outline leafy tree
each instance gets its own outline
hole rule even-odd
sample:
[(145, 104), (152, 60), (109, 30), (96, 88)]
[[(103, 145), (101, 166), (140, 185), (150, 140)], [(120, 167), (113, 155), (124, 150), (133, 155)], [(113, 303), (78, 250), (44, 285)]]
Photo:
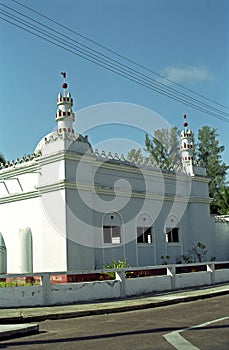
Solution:
[(196, 244), (192, 244), (192, 249), (188, 251), (191, 255), (193, 259), (194, 262), (200, 262), (204, 261), (205, 257), (207, 253), (207, 249), (205, 245), (203, 243), (199, 242)]
[(104, 264), (104, 265), (106, 269), (119, 269), (126, 268), (130, 267), (128, 263), (127, 264), (127, 259), (123, 260), (121, 260), (119, 259), (117, 263), (115, 260), (112, 260), (112, 265), (106, 264), (108, 263)]
[(213, 202), (211, 205), (211, 213), (219, 213), (217, 207), (217, 196), (221, 189), (225, 187), (226, 183), (226, 175), (229, 168), (222, 160), (222, 153), (226, 147), (219, 145), (217, 129), (207, 126), (203, 126), (198, 132), (198, 140), (196, 154), (196, 158), (199, 164), (200, 165), (206, 168), (206, 172), (207, 176), (211, 179), (209, 183), (209, 195), (213, 198)]
[(128, 152), (127, 157), (127, 159), (131, 161), (131, 160), (135, 160), (136, 162), (144, 160), (143, 159), (142, 149), (141, 151), (140, 147), (138, 150), (134, 149), (132, 149)]
[(150, 153), (150, 154), (161, 168), (168, 168), (166, 169), (172, 168), (176, 164), (180, 164), (181, 162), (180, 150), (179, 149), (180, 141), (178, 137), (178, 128), (174, 127), (170, 129), (164, 129), (166, 128), (155, 130), (153, 139), (151, 140), (148, 134), (146, 134), (145, 141), (146, 151)]
[(214, 211), (215, 212), (219, 213), (221, 215), (229, 215), (229, 187), (223, 187), (216, 193), (215, 198), (215, 199), (212, 204)]
[[(112, 260), (112, 265), (111, 265), (107, 263), (104, 264), (105, 268), (108, 269), (123, 269), (128, 268), (130, 267), (128, 263), (127, 264), (127, 259), (123, 260), (121, 260), (119, 259), (117, 263), (115, 260)], [(106, 273), (109, 275), (109, 276), (114, 278), (115, 276), (115, 272)], [(127, 275), (131, 274), (127, 272), (126, 275)]]
[[(228, 214), (229, 209), (228, 194), (228, 187), (226, 181), (226, 175), (229, 168), (222, 160), (222, 153), (225, 147), (219, 144), (217, 129), (207, 126), (203, 126), (198, 132), (198, 141), (194, 149), (194, 159), (196, 159), (199, 165), (205, 167), (207, 175), (210, 179), (209, 186), (209, 194), (213, 199), (211, 206), (211, 213), (216, 214)], [(145, 137), (145, 151), (149, 153), (149, 159), (158, 164), (161, 168), (170, 169), (176, 164), (181, 165), (181, 156), (179, 147), (180, 145), (180, 138), (178, 133), (178, 129), (175, 127), (171, 129), (167, 129), (155, 130), (153, 139), (151, 139), (147, 133)], [(133, 149), (128, 154), (129, 159), (134, 158), (137, 160), (141, 160), (143, 156), (140, 148), (137, 150)]]
[(6, 162), (4, 157), (2, 153), (0, 153), (0, 163), (4, 163), (5, 165), (5, 161)]
[(170, 256), (166, 255), (168, 256), (161, 256), (162, 262), (163, 265), (167, 265), (169, 262)]

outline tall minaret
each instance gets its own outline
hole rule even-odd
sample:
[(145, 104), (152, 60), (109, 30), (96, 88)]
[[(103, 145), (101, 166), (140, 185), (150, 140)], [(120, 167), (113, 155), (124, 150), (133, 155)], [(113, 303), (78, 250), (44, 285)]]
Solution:
[(58, 126), (57, 130), (59, 134), (63, 134), (74, 135), (73, 123), (75, 120), (74, 113), (72, 112), (73, 100), (70, 93), (68, 92), (66, 96), (66, 90), (68, 86), (66, 82), (66, 73), (62, 71), (61, 75), (63, 76), (64, 81), (62, 85), (62, 87), (64, 91), (63, 97), (61, 93), (58, 94), (57, 105), (58, 107), (56, 115), (56, 120), (58, 124)]
[(181, 144), (180, 148), (182, 159), (182, 164), (187, 173), (191, 175), (194, 175), (193, 168), (193, 153), (194, 149), (193, 140), (193, 134), (191, 130), (186, 128), (189, 126), (186, 120), (186, 115), (184, 115), (184, 128), (181, 133)]

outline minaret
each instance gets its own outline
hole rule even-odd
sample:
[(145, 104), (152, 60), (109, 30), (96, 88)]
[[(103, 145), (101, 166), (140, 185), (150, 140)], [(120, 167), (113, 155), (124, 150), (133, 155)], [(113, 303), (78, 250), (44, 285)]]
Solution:
[(66, 73), (62, 71), (61, 75), (63, 76), (64, 81), (62, 85), (62, 87), (64, 91), (64, 95), (61, 94), (61, 91), (58, 95), (57, 102), (58, 110), (57, 108), (56, 119), (58, 126), (57, 130), (59, 134), (63, 134), (74, 135), (73, 123), (75, 120), (74, 113), (72, 112), (73, 100), (69, 91), (66, 95), (66, 90), (68, 86), (66, 82)]
[(85, 154), (86, 152), (93, 153), (92, 147), (88, 140), (88, 137), (77, 133), (74, 130), (73, 124), (75, 120), (74, 114), (72, 110), (73, 104), (73, 100), (70, 93), (66, 91), (68, 85), (66, 82), (66, 73), (62, 71), (63, 80), (64, 80), (62, 84), (63, 92), (58, 94), (57, 103), (57, 110), (56, 114), (57, 130), (54, 131), (43, 137), (36, 147), (34, 152), (35, 154), (40, 153), (43, 157), (57, 152), (64, 151), (69, 151), (77, 153)]
[(186, 120), (186, 115), (184, 115), (184, 128), (181, 133), (181, 144), (180, 148), (182, 159), (182, 164), (187, 173), (191, 175), (194, 175), (193, 168), (193, 153), (194, 149), (193, 140), (193, 134), (191, 130), (186, 128), (189, 126)]

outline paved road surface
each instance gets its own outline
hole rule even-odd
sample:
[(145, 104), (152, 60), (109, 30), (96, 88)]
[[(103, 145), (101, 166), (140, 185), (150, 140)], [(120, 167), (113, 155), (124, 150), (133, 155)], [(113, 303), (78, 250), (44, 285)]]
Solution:
[(183, 350), (229, 350), (229, 298), (227, 295), (217, 297), (169, 306), (123, 313), (92, 316), (62, 320), (56, 320), (40, 322), (40, 334), (29, 336), (13, 340), (7, 340), (0, 342), (0, 349), (42, 350), (61, 349), (99, 350), (104, 349), (108, 350), (127, 349), (137, 349), (142, 350), (147, 349), (170, 350), (174, 349)]

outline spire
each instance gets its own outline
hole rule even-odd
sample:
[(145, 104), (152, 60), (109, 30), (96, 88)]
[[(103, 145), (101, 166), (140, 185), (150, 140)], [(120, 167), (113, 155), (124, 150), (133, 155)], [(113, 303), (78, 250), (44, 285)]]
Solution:
[(64, 96), (66, 96), (66, 90), (68, 86), (68, 84), (66, 82), (66, 76), (67, 76), (66, 72), (61, 72), (62, 77), (63, 75), (63, 81), (64, 79), (62, 86), (62, 87), (64, 90)]
[(186, 114), (184, 114), (184, 125), (183, 123), (184, 127), (185, 129), (188, 125), (188, 124), (186, 120)]
[(62, 88), (64, 89), (64, 95), (62, 95), (61, 91), (58, 95), (57, 102), (57, 107), (56, 120), (58, 124), (58, 133), (63, 133), (74, 134), (73, 123), (75, 120), (74, 113), (72, 112), (73, 100), (69, 91), (66, 95), (66, 90), (68, 86), (66, 82), (66, 72), (61, 72), (61, 76), (62, 75), (64, 80), (62, 84)]
[(184, 128), (181, 133), (181, 144), (180, 148), (182, 159), (182, 164), (184, 169), (186, 169), (187, 173), (193, 175), (193, 145), (193, 134), (191, 130), (187, 128), (189, 127), (188, 126), (187, 117), (185, 113), (184, 116), (184, 120), (183, 124)]

